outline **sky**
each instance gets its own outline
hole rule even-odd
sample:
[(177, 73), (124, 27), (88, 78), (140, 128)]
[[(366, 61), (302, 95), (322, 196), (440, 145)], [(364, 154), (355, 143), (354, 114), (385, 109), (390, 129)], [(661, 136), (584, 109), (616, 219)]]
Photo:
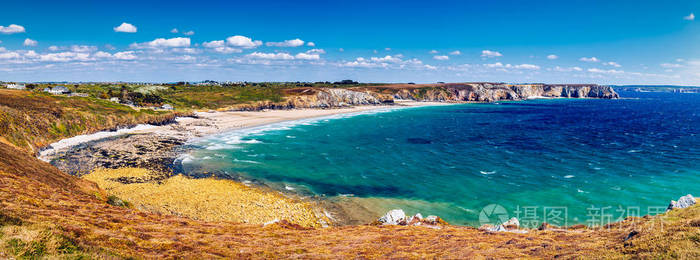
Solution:
[(221, 81), (333, 81), (348, 79), (364, 82), (509, 82), (700, 85), (700, 23), (694, 16), (700, 13), (700, 1), (410, 1), (149, 1), (25, 1), (3, 0), (0, 6), (0, 81), (135, 81), (160, 82), (216, 80)]

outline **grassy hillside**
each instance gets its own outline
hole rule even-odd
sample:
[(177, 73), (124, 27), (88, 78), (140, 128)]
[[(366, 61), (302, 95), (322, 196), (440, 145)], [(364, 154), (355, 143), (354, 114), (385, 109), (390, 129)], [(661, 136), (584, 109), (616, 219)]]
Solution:
[(67, 137), (142, 123), (162, 123), (173, 119), (182, 112), (156, 111), (148, 109), (136, 110), (127, 106), (95, 98), (56, 96), (28, 91), (0, 89), (0, 131), (2, 135), (0, 140), (34, 153), (38, 148)]

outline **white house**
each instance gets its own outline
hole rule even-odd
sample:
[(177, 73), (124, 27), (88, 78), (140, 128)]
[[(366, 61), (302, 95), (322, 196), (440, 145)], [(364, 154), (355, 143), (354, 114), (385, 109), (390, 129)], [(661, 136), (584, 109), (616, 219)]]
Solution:
[(52, 88), (48, 87), (43, 90), (46, 92), (56, 95), (65, 94), (69, 94), (70, 92), (70, 90), (64, 86), (56, 86)]
[(161, 106), (161, 109), (168, 110), (172, 110), (175, 108), (171, 105), (169, 104), (165, 104)]
[(25, 90), (26, 88), (27, 87), (23, 84), (19, 84), (13, 83), (12, 84), (8, 84), (5, 86), (9, 89)]

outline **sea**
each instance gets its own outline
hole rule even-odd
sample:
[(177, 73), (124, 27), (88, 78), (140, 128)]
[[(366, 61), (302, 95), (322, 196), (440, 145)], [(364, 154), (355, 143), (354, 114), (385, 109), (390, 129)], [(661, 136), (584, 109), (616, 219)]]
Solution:
[(408, 214), (437, 215), (451, 224), (470, 226), (498, 223), (517, 216), (522, 226), (535, 227), (543, 222), (561, 226), (578, 224), (600, 226), (630, 217), (663, 213), (670, 201), (687, 194), (700, 195), (700, 94), (620, 92), (622, 99), (540, 99), (521, 101), (381, 109), (373, 111), (286, 122), (224, 133), (195, 140), (189, 144), (191, 150), (176, 161), (183, 173), (198, 176), (209, 173), (222, 177), (262, 184), (284, 192), (332, 202), (353, 212), (355, 219), (375, 219), (392, 209), (402, 209)]

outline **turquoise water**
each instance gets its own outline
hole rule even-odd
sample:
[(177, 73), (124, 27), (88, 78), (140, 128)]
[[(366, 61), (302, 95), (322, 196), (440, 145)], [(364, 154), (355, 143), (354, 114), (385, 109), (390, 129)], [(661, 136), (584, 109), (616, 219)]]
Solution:
[[(478, 226), (484, 222), (482, 209), (489, 204), (502, 206), (507, 216), (517, 216), (534, 224), (544, 221), (557, 224), (597, 224), (629, 215), (654, 214), (670, 201), (688, 193), (700, 195), (700, 94), (640, 93), (623, 92), (620, 100), (560, 99), (411, 108), (284, 123), (213, 136), (193, 143), (194, 150), (180, 162), (185, 173), (215, 172), (220, 176), (260, 181), (275, 187), (309, 195), (323, 195), (327, 198), (347, 198), (369, 209), (377, 216), (392, 208), (401, 208), (408, 212), (437, 215), (454, 224)], [(485, 215), (491, 215), (492, 205)]]

